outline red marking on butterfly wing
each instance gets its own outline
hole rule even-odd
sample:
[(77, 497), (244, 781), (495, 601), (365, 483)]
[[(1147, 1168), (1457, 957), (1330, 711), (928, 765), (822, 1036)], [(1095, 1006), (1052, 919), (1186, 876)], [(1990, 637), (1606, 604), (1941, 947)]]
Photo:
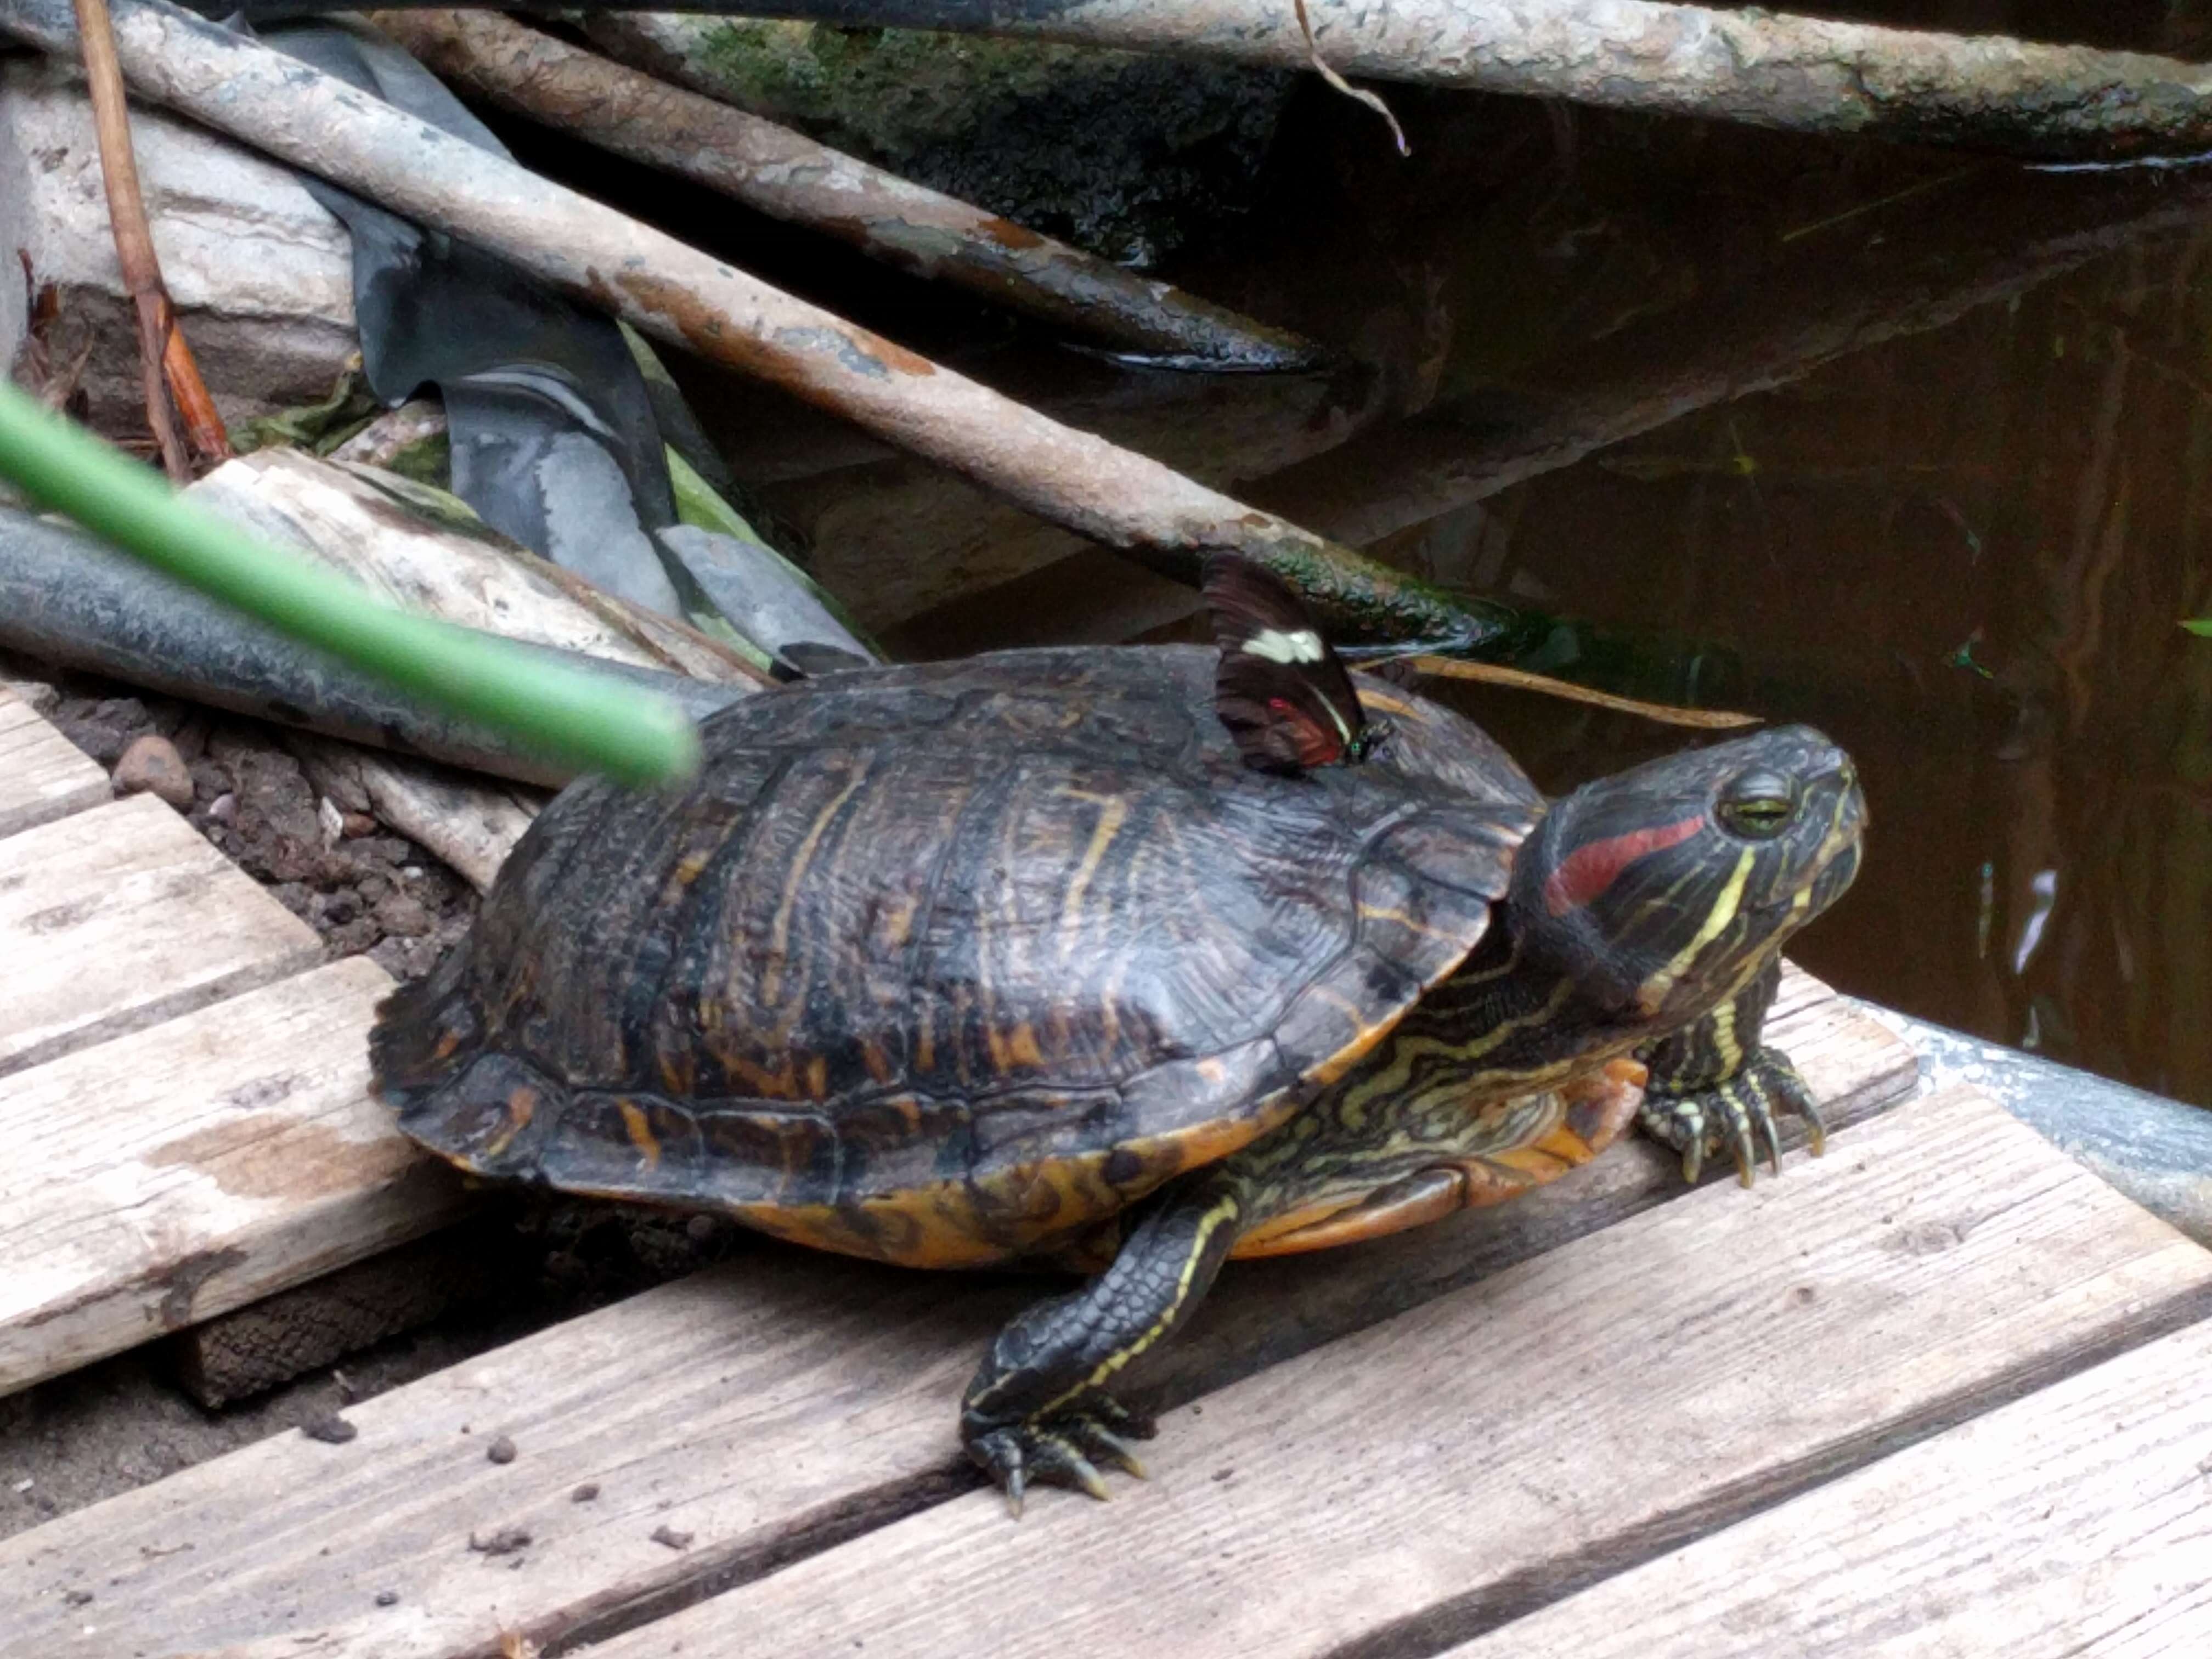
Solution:
[[(1348, 674), (1294, 591), (1261, 565), (1238, 556), (1216, 553), (1206, 558), (1203, 589), (1221, 655), (1216, 679), (1216, 710), (1249, 763), (1267, 770), (1302, 770), (1340, 761), (1366, 721)], [(1281, 662), (1247, 649), (1256, 637), (1270, 633), (1283, 635), (1310, 633), (1322, 647), (1316, 661)]]
[(1606, 890), (1628, 865), (1648, 854), (1680, 844), (1705, 827), (1706, 817), (1701, 813), (1668, 824), (1634, 831), (1587, 843), (1567, 856), (1546, 881), (1543, 890), (1546, 908), (1555, 918), (1581, 907)]

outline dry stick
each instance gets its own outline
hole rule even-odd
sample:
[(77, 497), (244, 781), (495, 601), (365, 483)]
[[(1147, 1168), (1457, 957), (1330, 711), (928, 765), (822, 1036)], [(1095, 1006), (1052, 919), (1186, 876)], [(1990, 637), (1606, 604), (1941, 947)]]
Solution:
[(171, 404), (159, 389), (165, 384), (193, 451), (209, 462), (218, 463), (233, 456), (226, 428), (202, 378), (167, 294), (151, 236), (135, 165), (122, 74), (118, 65), (106, 0), (75, 0), (115, 241), (126, 291), (131, 296), (145, 365), (149, 422), (171, 477), (182, 483), (189, 478), (171, 416)]
[[(140, 93), (419, 222), (465, 239), (565, 289), (587, 296), (648, 334), (773, 382), (1055, 522), (1189, 581), (1204, 550), (1226, 547), (1270, 566), (1308, 594), (1342, 637), (1464, 635), (1492, 639), (1508, 624), (1500, 612), (1454, 597), (1199, 484), (1171, 468), (1058, 422), (613, 210), (459, 141), (353, 88), (159, 0), (124, 0), (115, 9), (117, 47), (126, 75)], [(64, 0), (0, 0), (0, 30), (52, 52), (73, 52), (76, 35)]]
[[(2156, 56), (1842, 22), (1758, 9), (1729, 10), (1634, 0), (1309, 0), (1316, 36), (1341, 74), (1734, 119), (1777, 128), (1953, 143), (2051, 158), (2212, 149), (2212, 70)], [(685, 11), (1000, 33), (1155, 52), (1187, 52), (1293, 68), (1308, 66), (1307, 40), (1291, 9), (1275, 0), (993, 0), (988, 5), (939, 0), (686, 0)], [(247, 0), (250, 14), (312, 8), (316, 0)], [(557, 0), (559, 10), (589, 15), (628, 8)]]
[(1626, 697), (1529, 672), (1431, 655), (1417, 655), (1405, 659), (1412, 668), (1425, 675), (1521, 690), (1636, 715), (1659, 723), (1705, 729), (1732, 729), (1758, 725), (1759, 717), (1738, 712), (1693, 708)]
[(166, 374), (168, 341), (173, 331), (173, 316), (152, 241), (136, 167), (123, 81), (105, 0), (73, 0), (112, 225), (125, 290), (131, 301), (138, 341), (149, 426), (168, 476), (179, 485), (191, 482), (192, 474), (170, 403)]
[(200, 373), (179, 323), (163, 295), (170, 319), (161, 360), (167, 382), (191, 448), (211, 465), (232, 459), (234, 453), (228, 437), (227, 428)]
[(791, 130), (566, 44), (493, 13), (441, 10), (372, 13), (373, 21), (440, 75), (488, 100), (646, 164), (675, 172), (776, 218), (808, 226), (902, 268), (976, 291), (1010, 307), (1131, 350), (1243, 369), (1286, 370), (1312, 367), (1321, 354), (1310, 343), (1118, 266), (812, 141)]

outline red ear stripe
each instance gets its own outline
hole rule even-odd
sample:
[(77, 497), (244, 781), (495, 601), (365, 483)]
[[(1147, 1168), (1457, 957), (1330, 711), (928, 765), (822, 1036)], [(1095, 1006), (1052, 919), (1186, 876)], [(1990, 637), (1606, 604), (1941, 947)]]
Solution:
[(1701, 813), (1673, 823), (1639, 830), (1588, 843), (1568, 856), (1547, 880), (1542, 891), (1547, 912), (1555, 918), (1583, 906), (1608, 888), (1625, 866), (1647, 854), (1678, 845), (1705, 827), (1705, 817)]

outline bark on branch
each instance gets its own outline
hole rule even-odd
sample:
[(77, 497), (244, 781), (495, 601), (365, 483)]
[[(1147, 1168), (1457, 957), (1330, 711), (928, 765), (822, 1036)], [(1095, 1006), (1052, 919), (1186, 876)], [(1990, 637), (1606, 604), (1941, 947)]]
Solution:
[[(1617, 107), (1724, 118), (1772, 127), (1954, 144), (2051, 159), (2212, 149), (2212, 70), (2150, 55), (1879, 27), (1754, 9), (1730, 10), (1636, 0), (1308, 0), (1317, 47), (1344, 75), (1569, 100)], [(1291, 6), (1280, 0), (689, 0), (685, 11), (1011, 34), (1138, 51), (1199, 53), (1293, 68), (1306, 66), (1310, 50)], [(528, 0), (518, 9), (585, 13), (656, 9), (599, 0)], [(249, 16), (329, 9), (330, 0), (246, 0)]]
[(599, 57), (494, 14), (446, 9), (372, 13), (372, 20), (436, 73), (476, 95), (646, 164), (675, 172), (777, 218), (805, 225), (902, 268), (968, 289), (1010, 307), (1125, 349), (1246, 370), (1290, 370), (1312, 367), (1320, 355), (1312, 343), (1120, 267), (831, 149), (781, 125)]
[[(457, 140), (384, 102), (161, 0), (124, 0), (114, 7), (117, 44), (126, 77), (141, 94), (414, 220), (487, 249), (562, 289), (588, 297), (647, 333), (781, 386), (1051, 520), (1188, 580), (1206, 548), (1227, 547), (1267, 564), (1302, 589), (1346, 640), (1443, 634), (1490, 645), (1512, 624), (1496, 609), (1462, 600), (1214, 491), (1163, 465), (1054, 421), (625, 216)], [(69, 0), (0, 0), (0, 31), (60, 55), (77, 51)]]

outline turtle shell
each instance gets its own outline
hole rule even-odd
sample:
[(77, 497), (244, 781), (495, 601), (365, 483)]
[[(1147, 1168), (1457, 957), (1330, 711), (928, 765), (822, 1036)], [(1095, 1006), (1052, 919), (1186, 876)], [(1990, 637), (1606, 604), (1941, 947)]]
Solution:
[(1471, 722), (1372, 679), (1361, 696), (1396, 727), (1382, 754), (1364, 764), (1279, 778), (1246, 769), (1212, 712), (1214, 653), (1194, 647), (1035, 650), (837, 675), (752, 696), (703, 723), (702, 770), (680, 793), (632, 793), (587, 780), (550, 804), (503, 868), (471, 933), (432, 975), (389, 999), (371, 1041), (377, 1088), (413, 1138), (471, 1170), (589, 1193), (711, 1208), (811, 1244), (918, 1266), (970, 1265), (1056, 1249), (1182, 1170), (1224, 1157), (1271, 1127), (1365, 1050), (1479, 942), (1541, 799), (1513, 763)]

